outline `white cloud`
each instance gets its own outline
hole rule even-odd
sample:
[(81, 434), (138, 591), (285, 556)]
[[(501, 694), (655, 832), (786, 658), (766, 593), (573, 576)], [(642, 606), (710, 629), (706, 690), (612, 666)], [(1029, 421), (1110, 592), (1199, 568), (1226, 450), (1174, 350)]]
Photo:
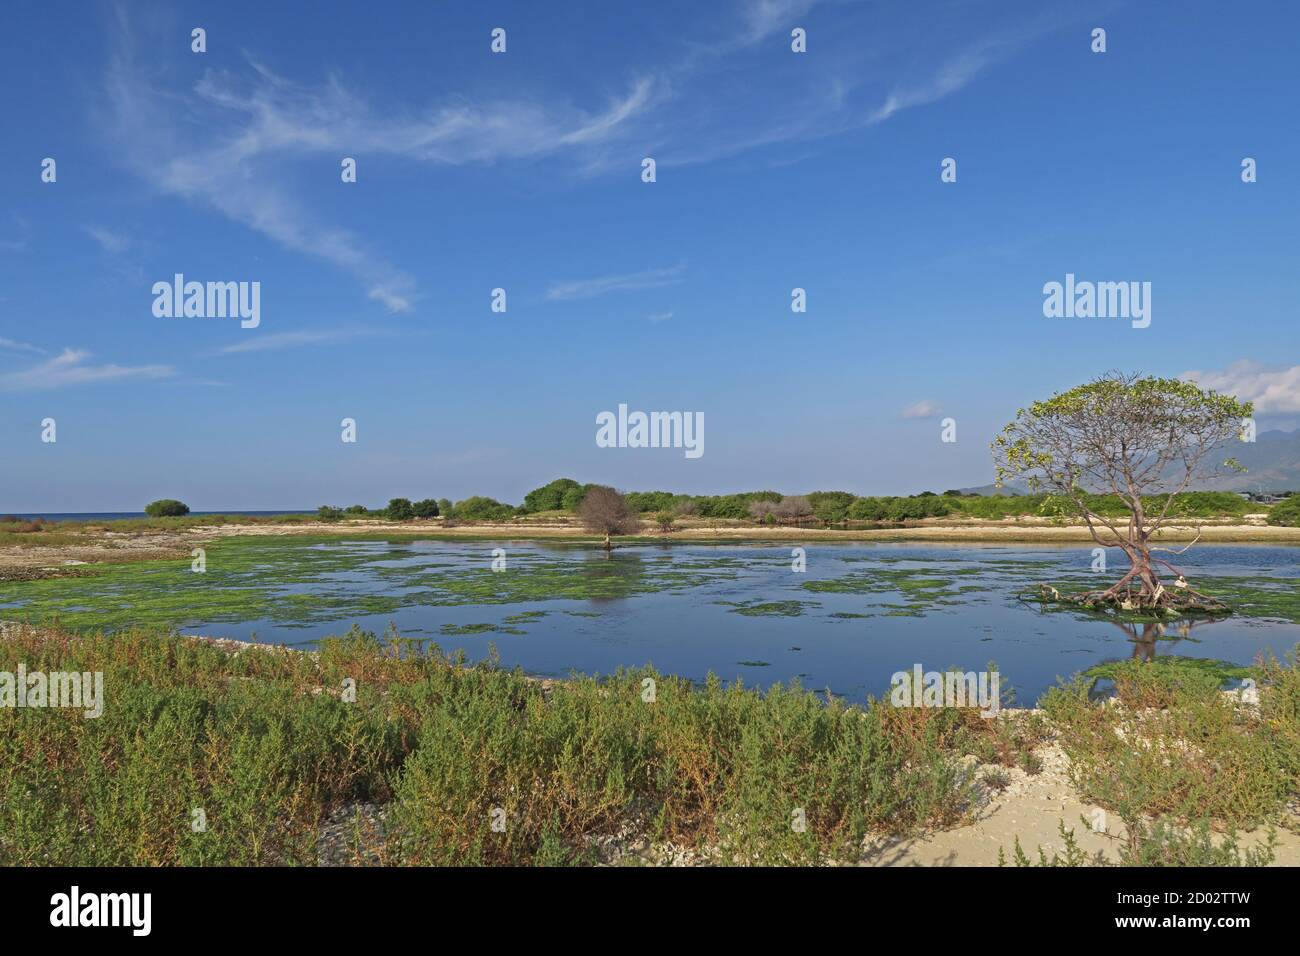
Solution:
[(647, 320), (653, 323), (657, 324), (661, 322), (667, 321), (673, 318), (674, 314), (674, 310), (668, 310), (663, 312), (655, 313), (646, 316)]
[(98, 225), (90, 224), (83, 227), (84, 231), (101, 246), (106, 253), (119, 253), (125, 251), (130, 246), (130, 239)]
[(1179, 378), (1195, 382), (1201, 387), (1234, 396), (1239, 400), (1253, 402), (1256, 413), (1300, 413), (1300, 366), (1273, 366), (1243, 358), (1220, 370), (1186, 371)]
[(635, 273), (553, 283), (545, 295), (548, 300), (557, 301), (588, 299), (614, 292), (654, 288), (675, 284), (682, 280), (685, 267), (683, 263), (670, 268), (647, 270)]
[[(330, 76), (314, 84), (291, 80), (250, 59), (242, 68), (205, 71), (190, 88), (176, 81), (155, 54), (156, 36), (140, 37), (140, 56), (124, 4), (118, 7), (118, 38), (106, 77), (106, 106), (98, 115), (127, 166), (165, 194), (184, 198), (269, 237), (286, 248), (313, 257), (356, 276), (371, 299), (396, 312), (408, 311), (417, 297), (416, 283), (372, 239), (320, 220), (304, 199), (300, 164), (306, 160), (337, 175), (339, 157), (357, 157), (362, 178), (372, 157), (396, 157), (418, 163), (461, 165), (564, 156), (564, 169), (586, 174), (633, 168), (645, 154), (676, 165), (713, 161), (763, 146), (815, 140), (883, 122), (904, 109), (933, 102), (966, 86), (986, 68), (1061, 19), (1044, 13), (980, 39), (939, 40), (923, 29), (894, 24), (866, 45), (850, 45), (830, 21), (817, 42), (833, 46), (833, 55), (768, 62), (759, 42), (812, 10), (818, 0), (747, 0), (738, 7), (734, 42), (687, 44), (678, 59), (630, 67), (616, 81), (597, 79), (581, 94), (599, 105), (583, 106), (541, 90), (524, 95), (487, 97), (456, 90), (413, 105), (368, 100), (346, 77)], [(755, 95), (755, 69), (786, 92), (782, 96)], [(834, 6), (859, 24), (869, 22), (865, 5), (837, 2)], [(194, 69), (195, 58), (185, 56), (185, 70)]]
[(34, 354), (45, 354), (45, 350), (30, 344), (21, 342), (6, 338), (0, 337), (0, 350), (29, 353)]
[[(1022, 46), (1078, 17), (1068, 5), (1050, 2), (1028, 17), (1011, 12), (989, 17), (989, 26), (980, 36), (955, 38), (907, 20), (882, 23), (862, 4), (839, 1), (818, 26), (799, 19), (816, 5), (808, 0), (751, 0), (742, 7), (741, 42), (718, 47), (714, 63), (699, 55), (675, 73), (673, 109), (654, 133), (667, 144), (660, 165), (708, 163), (754, 149), (820, 140), (879, 125), (905, 110), (934, 103), (967, 87), (988, 69), (1010, 58)], [(770, 77), (779, 75), (785, 96), (754, 98), (752, 84), (720, 82), (734, 64), (725, 58), (739, 60), (763, 56), (762, 70)], [(806, 25), (818, 55), (793, 56), (782, 50), (783, 59), (772, 59), (768, 53), (789, 40), (767, 38), (794, 25)], [(676, 101), (694, 99), (696, 109)], [(867, 42), (849, 39), (863, 35)]]
[(280, 350), (306, 345), (333, 344), (357, 337), (366, 333), (358, 330), (338, 330), (308, 331), (298, 331), (250, 336), (234, 344), (223, 348), (219, 351), (224, 354), (236, 354)]
[(369, 297), (395, 312), (409, 311), (416, 294), (414, 281), (358, 235), (317, 221), (293, 195), (293, 180), (283, 169), (295, 157), (333, 157), (336, 176), (338, 157), (400, 156), (415, 161), (458, 164), (537, 156), (601, 144), (652, 100), (653, 82), (646, 78), (635, 80), (627, 92), (596, 112), (560, 105), (546, 107), (527, 100), (477, 102), (458, 97), (415, 111), (380, 113), (333, 76), (318, 87), (290, 82), (254, 61), (243, 74), (209, 70), (188, 93), (151, 81), (158, 69), (134, 57), (135, 40), (123, 8), (118, 8), (118, 46), (107, 76), (106, 134), (116, 141), (128, 166), (164, 192), (199, 202), (295, 251), (316, 257), (355, 275), (365, 286)]
[(928, 104), (960, 90), (966, 86), (995, 60), (995, 48), (987, 45), (966, 52), (944, 64), (929, 78), (919, 83), (896, 88), (890, 92), (882, 105), (868, 116), (866, 125), (875, 125), (888, 119), (901, 110)]
[(907, 406), (900, 412), (900, 417), (904, 419), (912, 419), (936, 417), (942, 413), (942, 408), (938, 402), (930, 399), (924, 399)]
[(747, 40), (755, 42), (784, 27), (798, 25), (793, 23), (794, 19), (803, 16), (816, 5), (817, 0), (745, 0), (742, 6), (742, 15), (746, 22), (748, 30)]
[(94, 365), (88, 363), (92, 353), (84, 350), (64, 349), (59, 355), (23, 371), (0, 374), (0, 391), (26, 391), (47, 390), (78, 385), (168, 378), (175, 374), (174, 368), (164, 365), (152, 365), (128, 367), (111, 364)]

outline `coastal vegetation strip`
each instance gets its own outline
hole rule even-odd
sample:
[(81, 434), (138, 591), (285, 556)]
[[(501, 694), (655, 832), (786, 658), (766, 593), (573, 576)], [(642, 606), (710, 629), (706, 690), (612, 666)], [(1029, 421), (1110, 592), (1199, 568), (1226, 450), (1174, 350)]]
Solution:
[(1281, 823), (1300, 782), (1300, 677), (1294, 660), (1260, 662), (1256, 705), (1223, 693), (1200, 670), (1126, 663), (1111, 668), (1118, 704), (1094, 700), (1082, 679), (1049, 694), (1042, 713), (1009, 710), (986, 720), (973, 708), (900, 708), (872, 698), (860, 706), (780, 684), (764, 693), (713, 679), (697, 684), (638, 668), (604, 679), (541, 682), (489, 662), (471, 667), (431, 646), (422, 650), (355, 631), (324, 643), (316, 654), (193, 639), (145, 628), (104, 635), (10, 626), (0, 641), (0, 670), (103, 672), (106, 703), (98, 719), (68, 709), (0, 707), (0, 865), (257, 865), (318, 862), (320, 828), (362, 806), (380, 810), (356, 816), (344, 861), (392, 864), (569, 864), (597, 862), (610, 840), (676, 846), (707, 862), (754, 864), (860, 862), (869, 837), (956, 826), (972, 819), (988, 791), (1005, 785), (1006, 767), (1034, 772), (1042, 744), (1054, 739), (1067, 751), (1080, 791), (1124, 821), (1125, 860), (1212, 863), (1215, 843), (1180, 837), (1184, 827), (1231, 828)]

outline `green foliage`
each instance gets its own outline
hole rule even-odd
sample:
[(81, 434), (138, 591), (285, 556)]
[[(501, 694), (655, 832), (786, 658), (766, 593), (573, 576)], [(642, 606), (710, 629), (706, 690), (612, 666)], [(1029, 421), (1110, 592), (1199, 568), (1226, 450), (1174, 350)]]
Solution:
[[(1034, 494), (1030, 495), (1014, 495), (942, 497), (953, 513), (974, 518), (993, 520), (1023, 515), (1035, 515), (1053, 517), (1078, 517), (1080, 511), (1069, 498), (1061, 495)], [(1175, 495), (1169, 515), (1189, 517), (1239, 517), (1252, 511), (1254, 506), (1237, 495), (1229, 492), (1183, 492)], [(1125, 517), (1129, 508), (1119, 496), (1083, 494), (1081, 498), (1092, 513), (1110, 517)], [(1162, 510), (1169, 496), (1162, 494), (1148, 496), (1143, 500), (1152, 510)]]
[(1270, 508), (1268, 519), (1269, 524), (1273, 525), (1291, 527), (1300, 527), (1300, 495), (1293, 495)]
[[(103, 671), (106, 699), (102, 716), (90, 720), (63, 707), (36, 711), (0, 707), (0, 863), (30, 865), (143, 866), (212, 864), (249, 865), (314, 862), (316, 825), (322, 808), (360, 798), (387, 798), (386, 776), (400, 762), (402, 737), (362, 680), (356, 704), (345, 704), (331, 693), (307, 693), (313, 685), (339, 688), (348, 663), (335, 648), (323, 650), (319, 663), (269, 652), (241, 660), (209, 643), (138, 630), (78, 639), (27, 633), (0, 648), (0, 666), (11, 671), (19, 659), (48, 670)], [(207, 829), (198, 833), (191, 827), (193, 808), (203, 808)]]
[(567, 511), (576, 512), (581, 506), (587, 492), (592, 487), (589, 483), (575, 488), (571, 488), (564, 492), (561, 502), (562, 509)]
[[(1170, 513), (1181, 516), (1198, 517), (1241, 516), (1258, 510), (1258, 507), (1233, 492), (1200, 491), (1182, 493), (1174, 496), (1175, 501)], [(1157, 501), (1163, 504), (1163, 496), (1156, 496)]]
[[(1037, 850), (1038, 862), (1033, 863), (1023, 849), (1018, 836), (1014, 838), (1014, 862), (1017, 867), (1079, 867), (1091, 865), (1099, 865), (1104, 862), (1103, 858), (1090, 858), (1079, 846), (1073, 830), (1066, 827), (1062, 819), (1058, 824), (1058, 831), (1063, 843), (1063, 852), (1058, 853), (1054, 850), (1050, 859), (1040, 845)], [(999, 847), (998, 865), (1003, 867), (1006, 863), (1004, 851)]]
[(1047, 496), (1039, 494), (1023, 496), (1017, 495), (999, 495), (946, 498), (955, 513), (967, 517), (988, 520), (997, 520), (1015, 516), (1041, 514), (1040, 509)]
[(337, 507), (327, 505), (323, 505), (318, 508), (318, 516), (321, 520), (328, 521), (336, 521), (341, 520), (344, 516), (344, 511)]
[(639, 513), (668, 511), (672, 508), (676, 497), (673, 493), (664, 491), (652, 491), (650, 492), (629, 492), (624, 496), (629, 508), (633, 511)]
[(946, 516), (953, 510), (953, 499), (930, 495), (910, 497), (869, 497), (855, 499), (848, 507), (848, 517), (855, 520), (896, 522)]
[(1260, 715), (1273, 752), (1282, 771), (1285, 775), (1292, 793), (1300, 793), (1300, 661), (1297, 657), (1298, 649), (1288, 654), (1284, 663), (1271, 656), (1260, 663), (1258, 681), (1264, 689), (1260, 696)]
[(438, 501), (431, 499), (424, 499), (413, 503), (412, 508), (414, 516), (418, 518), (431, 518), (438, 517), (440, 512)]
[(849, 508), (857, 497), (848, 492), (836, 491), (826, 492), (819, 491), (810, 493), (806, 497), (813, 510), (813, 515), (826, 525), (843, 523), (849, 517)]
[(351, 505), (345, 509), (345, 514), (357, 516), (364, 516), (369, 514), (369, 510), (365, 505)]
[[(1050, 726), (1070, 756), (1083, 799), (1118, 812), (1128, 833), (1119, 862), (1132, 865), (1258, 865), (1272, 860), (1272, 843), (1243, 850), (1231, 828), (1269, 821), (1295, 792), (1300, 755), (1300, 676), (1295, 657), (1261, 667), (1259, 709), (1233, 700), (1207, 684), (1137, 663), (1116, 670), (1120, 704), (1093, 702), (1079, 684), (1049, 694), (1044, 718), (1006, 713), (993, 722), (959, 709), (896, 708), (870, 698), (862, 707), (779, 684), (763, 693), (711, 677), (700, 684), (640, 669), (546, 685), (491, 661), (474, 666), (390, 634), (386, 643), (358, 630), (324, 641), (316, 655), (251, 645), (235, 653), (214, 643), (146, 629), (91, 636), (20, 627), (0, 641), (0, 671), (103, 671), (107, 698), (99, 719), (65, 708), (0, 708), (0, 865), (127, 866), (313, 864), (319, 825), (328, 815), (361, 801), (384, 805), (387, 824), (372, 846), (382, 864), (567, 864), (592, 862), (590, 838), (623, 833), (716, 851), (719, 863), (802, 864), (854, 859), (866, 834), (949, 826), (965, 818), (974, 795), (963, 755), (1008, 765), (1032, 749)], [(1091, 864), (1062, 823), (1064, 851), (1038, 855), (1039, 866)], [(190, 827), (195, 807), (205, 810), (206, 830)], [(355, 681), (356, 701), (340, 699), (347, 678)], [(645, 680), (655, 682), (655, 704), (644, 701)], [(505, 830), (491, 827), (497, 807), (504, 811)], [(1031, 863), (1016, 841), (1016, 862)]]
[[(1015, 496), (959, 496), (926, 492), (908, 497), (857, 497), (845, 491), (821, 491), (806, 496), (814, 517), (825, 525), (839, 525), (847, 521), (900, 522), (953, 515), (991, 520), (1024, 515), (1068, 518), (1078, 516), (1079, 508), (1067, 496), (1042, 494)], [(414, 517), (453, 517), (467, 521), (500, 521), (516, 515), (555, 511), (577, 512), (592, 484), (581, 485), (572, 479), (562, 478), (529, 492), (518, 510), (486, 497), (475, 496), (455, 506), (447, 499), (417, 503), (427, 509), (437, 507), (437, 512), (414, 513)], [(757, 520), (768, 523), (764, 515), (755, 515), (750, 506), (755, 502), (779, 503), (785, 497), (777, 491), (760, 491), (714, 496), (692, 496), (663, 491), (631, 492), (624, 494), (630, 511), (641, 514), (669, 511), (714, 519)], [(1239, 517), (1252, 509), (1252, 505), (1234, 494), (1223, 492), (1192, 492), (1176, 495), (1170, 515), (1190, 517)], [(1112, 518), (1127, 515), (1127, 504), (1115, 495), (1084, 495), (1085, 504), (1096, 513)], [(1161, 508), (1168, 496), (1158, 495), (1145, 499), (1154, 507)], [(352, 506), (346, 514), (366, 514), (363, 506)]]
[[(1011, 479), (1028, 481), (1032, 490), (1045, 489), (1065, 497), (1076, 497), (1089, 486), (1120, 488), (1132, 509), (1145, 508), (1147, 497), (1159, 493), (1171, 469), (1180, 477), (1195, 473), (1201, 461), (1240, 435), (1241, 422), (1253, 413), (1253, 405), (1182, 380), (1111, 373), (1018, 411), (1015, 418), (992, 443), (998, 484)], [(1230, 457), (1222, 464), (1240, 469)]]
[(384, 511), (384, 515), (387, 519), (395, 521), (401, 521), (408, 520), (414, 517), (413, 506), (409, 499), (403, 498), (393, 498), (389, 502)]
[(1154, 667), (1140, 661), (1117, 662), (1109, 673), (1115, 683), (1118, 706), (1088, 698), (1092, 680), (1080, 677), (1045, 694), (1040, 702), (1071, 762), (1071, 774), (1082, 798), (1116, 812), (1130, 828), (1151, 815), (1186, 820), (1208, 817), (1234, 825), (1252, 826), (1271, 819), (1285, 802), (1294, 785), (1280, 769), (1286, 764), (1286, 748), (1260, 725), (1256, 712), (1221, 691), (1221, 676), (1202, 669), (1172, 666)]
[(753, 501), (765, 501), (778, 502), (784, 497), (777, 491), (757, 491), (751, 492), (717, 496), (696, 496), (692, 498), (698, 515), (706, 518), (729, 519), (742, 519), (750, 517), (749, 506)]
[(453, 512), (456, 519), (470, 521), (500, 521), (509, 520), (515, 513), (515, 509), (511, 506), (484, 496), (473, 496), (455, 504)]
[(176, 517), (188, 515), (190, 511), (189, 506), (180, 501), (172, 499), (160, 499), (147, 504), (144, 512), (151, 517)]
[[(61, 709), (0, 708), (0, 865), (282, 865), (315, 863), (317, 827), (329, 814), (363, 800), (388, 806), (386, 832), (375, 841), (380, 862), (411, 864), (563, 864), (590, 861), (587, 837), (627, 832), (688, 846), (715, 845), (724, 862), (755, 864), (813, 863), (835, 856), (853, 858), (868, 831), (908, 832), (958, 821), (973, 794), (954, 745), (958, 714), (901, 710), (871, 700), (864, 708), (780, 685), (764, 694), (710, 677), (702, 686), (647, 669), (623, 671), (607, 679), (578, 678), (548, 687), (490, 661), (472, 668), (430, 646), (423, 652), (392, 634), (386, 644), (360, 631), (325, 641), (316, 655), (255, 646), (233, 653), (212, 643), (144, 630), (92, 637), (25, 629), (0, 644), (0, 669), (102, 670), (110, 693), (101, 719)], [(190, 824), (193, 807), (204, 808), (208, 827), (197, 833)], [(356, 701), (339, 699), (346, 677), (355, 681)], [(653, 706), (642, 697), (647, 678), (657, 687)], [(492, 829), (495, 809), (504, 811), (505, 830)], [(797, 808), (807, 827), (791, 827)]]
[(1265, 844), (1244, 849), (1240, 846), (1235, 829), (1231, 829), (1220, 839), (1215, 839), (1211, 820), (1201, 819), (1186, 827), (1160, 818), (1153, 823), (1143, 820), (1134, 821), (1129, 830), (1128, 838), (1120, 851), (1121, 865), (1143, 867), (1254, 867), (1271, 865), (1275, 858), (1276, 832), (1270, 828)]
[[(1269, 866), (1275, 858), (1276, 832), (1271, 830), (1264, 845), (1242, 849), (1232, 828), (1221, 839), (1215, 840), (1210, 819), (1201, 819), (1186, 827), (1159, 818), (1154, 821), (1138, 820), (1128, 829), (1127, 838), (1120, 846), (1118, 865), (1128, 867), (1172, 866), (1177, 867), (1226, 867)], [(1017, 867), (1074, 867), (1111, 865), (1102, 854), (1089, 857), (1078, 844), (1073, 828), (1066, 828), (1063, 820), (1057, 825), (1063, 842), (1063, 852), (1053, 851), (1050, 858), (1040, 845), (1037, 850), (1038, 862), (1033, 863), (1023, 849), (1017, 836), (1014, 841), (1013, 859)], [(1005, 853), (999, 848), (998, 866), (1006, 865)]]
[(525, 495), (522, 507), (527, 513), (560, 510), (565, 508), (565, 494), (581, 489), (581, 485), (573, 479), (565, 478), (559, 478), (541, 487), (529, 492)]

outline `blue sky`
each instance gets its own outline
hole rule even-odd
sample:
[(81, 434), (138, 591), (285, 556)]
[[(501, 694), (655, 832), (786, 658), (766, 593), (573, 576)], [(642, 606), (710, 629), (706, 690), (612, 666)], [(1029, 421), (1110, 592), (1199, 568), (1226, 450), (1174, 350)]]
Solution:
[[(5, 4), (0, 79), (0, 448), (0, 511), (138, 510), (153, 497), (180, 497), (197, 510), (279, 508), (487, 494), (510, 502), (560, 474), (624, 487), (705, 493), (760, 488), (889, 494), (979, 484), (991, 479), (987, 442), (1020, 406), (1114, 368), (1196, 378), (1259, 403), (1260, 427), (1295, 427), (1300, 416), (1297, 240), (1300, 194), (1288, 165), (1300, 152), (1294, 42), (1300, 19), (1294, 3), (898, 3), (726, 0), (710, 3), (389, 3), (370, 9), (283, 4), (10, 2)], [(597, 448), (595, 416), (618, 407), (704, 413), (706, 454), (692, 461), (676, 449)], [(1150, 281), (1153, 321), (1044, 318), (1042, 286), (1069, 273), (1096, 281)], [(153, 316), (151, 286), (178, 273), (200, 281), (260, 281), (261, 323)], [(340, 182), (341, 158), (357, 159), (358, 182)], [(807, 289), (808, 312), (791, 313), (791, 288)], [(790, 51), (791, 28), (807, 30), (807, 54)], [(358, 442), (340, 442), (342, 418), (357, 420)], [(941, 418), (957, 420), (957, 442), (940, 442)], [(191, 52), (191, 28), (207, 30), (207, 53)], [(1241, 182), (1242, 158), (1257, 159), (1258, 182)], [(507, 313), (489, 311), (494, 287), (507, 290)], [(957, 182), (939, 181), (943, 158), (957, 159)], [(1092, 28), (1106, 28), (1106, 53), (1090, 51)], [(56, 158), (57, 182), (41, 182), (42, 158)], [(489, 51), (494, 27), (506, 29), (506, 53)], [(57, 421), (57, 443), (40, 441), (44, 418)], [(640, 180), (645, 156), (657, 160), (657, 182)]]

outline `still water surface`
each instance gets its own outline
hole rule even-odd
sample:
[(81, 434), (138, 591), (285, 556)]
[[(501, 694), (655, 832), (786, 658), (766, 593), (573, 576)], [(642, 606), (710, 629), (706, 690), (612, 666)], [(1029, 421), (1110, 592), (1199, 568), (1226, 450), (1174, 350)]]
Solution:
[[(1059, 679), (1100, 662), (1137, 656), (1185, 655), (1248, 664), (1263, 650), (1282, 655), (1300, 642), (1296, 613), (1273, 609), (1192, 626), (1132, 627), (1024, 604), (1015, 596), (1042, 581), (1082, 589), (1116, 579), (1125, 563), (1121, 552), (1109, 551), (1110, 574), (1094, 575), (1090, 547), (812, 543), (806, 546), (806, 572), (795, 572), (791, 545), (634, 545), (617, 548), (610, 559), (596, 549), (525, 542), (339, 542), (308, 546), (355, 560), (278, 588), (275, 614), (241, 620), (196, 618), (176, 622), (188, 632), (308, 646), (355, 623), (379, 632), (392, 621), (404, 636), (433, 640), (445, 649), (464, 648), (471, 659), (481, 659), (494, 644), (503, 662), (537, 674), (608, 673), (624, 665), (652, 664), (661, 671), (701, 680), (708, 672), (758, 685), (794, 680), (855, 699), (887, 691), (891, 673), (912, 668), (981, 670), (993, 660), (1026, 705)], [(1194, 548), (1180, 560), (1197, 586), (1232, 580), (1265, 581), (1272, 594), (1300, 588), (1300, 548), (1233, 546)], [(364, 614), (366, 600), (397, 597), (400, 606)], [(275, 588), (275, 562), (267, 562), (257, 583)], [(493, 548), (505, 550), (506, 571), (492, 573)]]

